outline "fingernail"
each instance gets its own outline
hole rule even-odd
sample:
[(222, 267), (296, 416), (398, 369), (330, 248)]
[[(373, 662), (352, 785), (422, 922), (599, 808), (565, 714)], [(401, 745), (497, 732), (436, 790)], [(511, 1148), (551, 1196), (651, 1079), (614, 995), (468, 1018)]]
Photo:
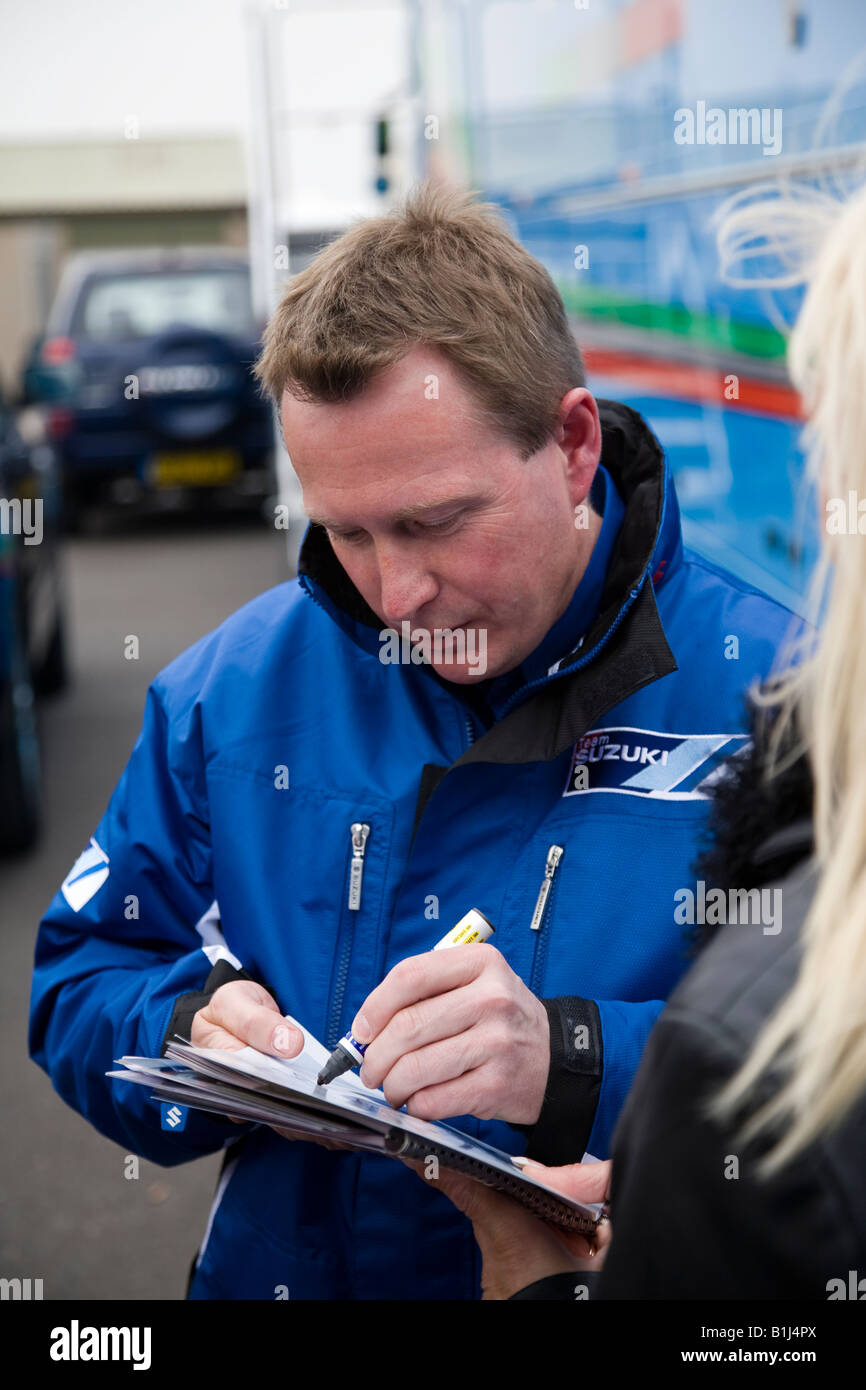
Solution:
[(281, 1025), (276, 1028), (273, 1034), (272, 1043), (274, 1050), (282, 1052), (287, 1052), (289, 1047), (289, 1032), (287, 1027)]
[(356, 1041), (362, 1043), (366, 1043), (371, 1039), (372, 1031), (369, 1022), (364, 1016), (359, 1014), (353, 1022), (351, 1032)]

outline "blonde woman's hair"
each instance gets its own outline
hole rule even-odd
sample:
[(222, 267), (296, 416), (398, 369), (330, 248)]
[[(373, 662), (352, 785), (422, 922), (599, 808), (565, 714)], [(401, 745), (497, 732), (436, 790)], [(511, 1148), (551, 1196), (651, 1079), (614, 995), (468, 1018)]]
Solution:
[(515, 240), (498, 208), (478, 201), (473, 193), (428, 181), (414, 188), (401, 204), (383, 216), (360, 220), (322, 250), (306, 268), (292, 278), (269, 323), (255, 372), (279, 407), (285, 390), (300, 399), (324, 402), (347, 401), (362, 391), (367, 382), (419, 345), (432, 346), (443, 352), (480, 405), (482, 418), (515, 444), (525, 459), (545, 445), (556, 428), (559, 403), (567, 392), (586, 383), (582, 361), (559, 293), (547, 270)]
[[(775, 713), (765, 776), (776, 774), (785, 735), (809, 760), (814, 787), (814, 831), (817, 884), (802, 930), (802, 956), (794, 985), (761, 1031), (749, 1056), (709, 1108), (717, 1119), (731, 1119), (763, 1082), (766, 1088), (772, 1067), (780, 1084), (741, 1128), (741, 1142), (772, 1133), (774, 1142), (762, 1159), (761, 1172), (767, 1177), (844, 1118), (866, 1088), (866, 624), (866, 534), (828, 534), (824, 518), (839, 499), (866, 498), (866, 184), (848, 198), (816, 188), (768, 186), (750, 195), (739, 195), (725, 206), (718, 236), (724, 274), (733, 284), (776, 286), (805, 282), (808, 287), (787, 348), (790, 372), (807, 416), (807, 482), (814, 485), (821, 512), (822, 551), (811, 591), (812, 613), (824, 615), (808, 650), (797, 653), (780, 682), (757, 699)], [(758, 267), (767, 257), (782, 267), (773, 274), (745, 274), (746, 261)]]

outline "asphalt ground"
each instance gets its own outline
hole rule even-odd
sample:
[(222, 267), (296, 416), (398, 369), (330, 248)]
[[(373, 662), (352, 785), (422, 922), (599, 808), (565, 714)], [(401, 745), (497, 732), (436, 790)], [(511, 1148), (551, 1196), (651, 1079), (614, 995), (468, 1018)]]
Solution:
[[(94, 533), (66, 541), (64, 566), (72, 672), (68, 690), (40, 705), (46, 825), (38, 848), (23, 858), (0, 861), (0, 1087), (3, 1120), (0, 1144), (0, 1277), (43, 1279), (43, 1299), (182, 1299), (190, 1265), (204, 1231), (221, 1160), (219, 1154), (169, 1169), (139, 1159), (139, 1178), (130, 1180), (126, 1151), (94, 1130), (56, 1095), (47, 1076), (27, 1056), (27, 1022), (34, 941), (40, 918), (78, 854), (87, 845), (126, 762), (140, 726), (146, 686), (166, 663), (255, 595), (290, 576), (284, 536), (262, 521), (225, 516), (187, 518), (171, 516), (147, 520), (109, 519)], [(125, 659), (125, 639), (134, 633), (139, 639), (139, 660)]]

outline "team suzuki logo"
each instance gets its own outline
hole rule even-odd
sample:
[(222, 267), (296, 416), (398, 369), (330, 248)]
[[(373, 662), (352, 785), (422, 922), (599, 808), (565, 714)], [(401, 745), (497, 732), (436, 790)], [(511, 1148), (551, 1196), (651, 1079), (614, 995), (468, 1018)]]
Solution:
[(77, 913), (95, 894), (109, 876), (109, 858), (92, 837), (89, 845), (78, 858), (61, 886), (62, 893), (72, 910)]
[(745, 735), (715, 734), (674, 734), (630, 727), (598, 729), (587, 733), (575, 745), (564, 795), (598, 792), (610, 792), (666, 799), (705, 799), (712, 784), (722, 773), (725, 761), (744, 747), (748, 740)]

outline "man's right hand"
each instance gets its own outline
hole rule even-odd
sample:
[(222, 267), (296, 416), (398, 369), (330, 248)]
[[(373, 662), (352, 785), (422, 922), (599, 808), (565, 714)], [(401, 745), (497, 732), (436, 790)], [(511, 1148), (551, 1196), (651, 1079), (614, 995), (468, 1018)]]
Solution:
[(227, 983), (216, 990), (207, 1005), (193, 1016), (190, 1040), (197, 1047), (236, 1051), (248, 1045), (263, 1053), (281, 1058), (293, 1058), (302, 1051), (304, 1043), (303, 1033), (280, 1012), (277, 1003), (264, 987), (252, 981), (240, 980)]

